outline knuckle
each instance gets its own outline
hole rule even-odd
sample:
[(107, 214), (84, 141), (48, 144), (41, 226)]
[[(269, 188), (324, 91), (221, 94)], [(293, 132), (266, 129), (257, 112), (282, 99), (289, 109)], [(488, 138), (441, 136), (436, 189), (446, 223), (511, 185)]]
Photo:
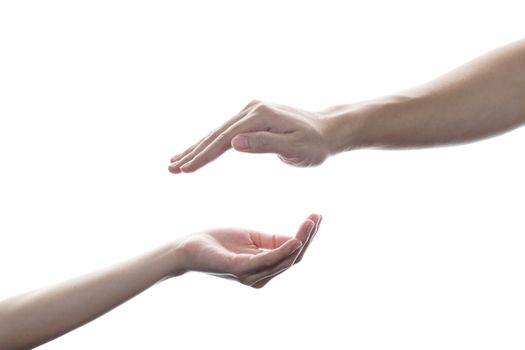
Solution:
[(202, 140), (207, 141), (214, 138), (214, 136), (219, 134), (221, 129), (222, 128), (217, 128), (215, 129), (208, 134), (208, 135)]
[(270, 110), (270, 106), (268, 104), (261, 102), (260, 102), (253, 106), (253, 109), (255, 112), (262, 113), (268, 112)]
[(227, 137), (227, 133), (225, 132), (220, 132), (216, 137), (216, 141), (220, 141), (226, 138)]
[(248, 103), (246, 107), (249, 108), (258, 104), (262, 102), (261, 101), (256, 99), (251, 100), (249, 103)]

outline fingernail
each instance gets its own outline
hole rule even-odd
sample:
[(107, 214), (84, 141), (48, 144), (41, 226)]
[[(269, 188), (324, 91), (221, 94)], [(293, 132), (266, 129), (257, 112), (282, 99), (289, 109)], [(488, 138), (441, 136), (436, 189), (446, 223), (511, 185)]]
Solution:
[(232, 139), (232, 145), (235, 149), (240, 150), (246, 150), (250, 147), (249, 146), (248, 138), (245, 136), (240, 135), (242, 136), (237, 136)]

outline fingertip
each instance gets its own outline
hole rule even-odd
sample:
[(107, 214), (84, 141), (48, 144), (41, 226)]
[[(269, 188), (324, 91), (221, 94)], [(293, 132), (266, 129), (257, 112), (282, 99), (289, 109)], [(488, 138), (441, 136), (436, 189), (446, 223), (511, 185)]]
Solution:
[(300, 228), (295, 237), (295, 239), (296, 239), (304, 243), (308, 240), (309, 235), (313, 232), (315, 226), (315, 222), (310, 219), (306, 219), (302, 224)]
[(180, 169), (178, 167), (171, 165), (168, 167), (168, 171), (171, 173), (176, 174), (180, 173)]
[(308, 219), (313, 221), (317, 227), (318, 226), (319, 226), (323, 218), (323, 216), (319, 214), (310, 214), (308, 217)]
[(313, 220), (318, 219), (322, 217), (321, 215), (316, 213), (313, 213), (311, 214), (307, 217)]
[(308, 232), (311, 232), (314, 227), (315, 227), (316, 223), (314, 220), (310, 219), (306, 219), (305, 222), (305, 227)]

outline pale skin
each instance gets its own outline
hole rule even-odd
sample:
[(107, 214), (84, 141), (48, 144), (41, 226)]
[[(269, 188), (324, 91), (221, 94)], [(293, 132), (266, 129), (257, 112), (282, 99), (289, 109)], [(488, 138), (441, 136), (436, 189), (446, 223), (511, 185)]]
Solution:
[(115, 266), (50, 287), (23, 294), (0, 302), (0, 349), (28, 349), (40, 345), (74, 329), (102, 315), (159, 282), (192, 271), (202, 272), (239, 281), (244, 284), (256, 288), (260, 288), (267, 284), (271, 279), (300, 261), (319, 228), (321, 216), (313, 213), (301, 225), (295, 236), (273, 235), (251, 230), (237, 229), (215, 229), (188, 236)]
[(171, 158), (169, 171), (173, 173), (191, 173), (210, 163), (230, 148), (249, 153), (275, 153), (287, 164), (304, 167), (321, 164), (327, 157), (344, 151), (368, 148), (401, 149), (465, 143), (500, 134), (525, 124), (525, 38), (492, 51), (424, 85), (391, 95), (367, 101), (332, 107), (316, 113), (282, 105), (267, 103), (255, 100), (213, 132), (183, 152)]

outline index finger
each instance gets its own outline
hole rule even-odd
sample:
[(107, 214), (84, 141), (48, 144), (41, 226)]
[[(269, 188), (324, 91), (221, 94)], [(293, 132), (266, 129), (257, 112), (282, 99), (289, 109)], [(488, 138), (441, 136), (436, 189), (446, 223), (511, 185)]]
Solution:
[(177, 155), (173, 156), (170, 160), (171, 163), (169, 167), (169, 171), (176, 174), (181, 172), (180, 169), (181, 167), (192, 160), (195, 156), (201, 152), (211, 143), (218, 138), (227, 130), (233, 125), (246, 116), (249, 111), (258, 101), (255, 100), (251, 102), (237, 114), (225, 122), (225, 123), (192, 146), (188, 148), (183, 152)]
[(229, 127), (226, 131), (222, 132), (218, 135), (205, 147), (200, 152), (196, 152), (192, 158), (185, 162), (185, 164), (180, 167), (180, 170), (187, 173), (195, 171), (219, 157), (219, 156), (232, 147), (231, 142), (234, 137), (240, 133), (257, 130), (259, 122), (255, 119), (251, 119), (249, 114), (248, 114)]

